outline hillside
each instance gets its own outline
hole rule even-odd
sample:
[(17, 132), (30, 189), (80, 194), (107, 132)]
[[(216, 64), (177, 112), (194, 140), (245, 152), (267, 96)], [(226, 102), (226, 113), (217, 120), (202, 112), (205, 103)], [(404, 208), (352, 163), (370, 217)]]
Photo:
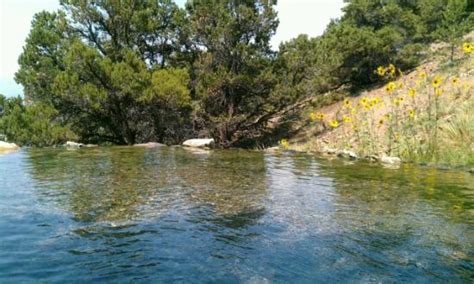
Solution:
[[(461, 46), (455, 56), (455, 60), (451, 62), (448, 47), (442, 44), (432, 44), (431, 49), (433, 56), (415, 69), (405, 73), (390, 66), (380, 70), (386, 79), (386, 84), (353, 93), (342, 101), (320, 108), (308, 108), (301, 128), (297, 135), (282, 143), (284, 147), (294, 150), (316, 152), (333, 152), (337, 150), (354, 151), (358, 156), (367, 157), (396, 156), (407, 162), (414, 162), (469, 166), (474, 164), (474, 102), (473, 98), (474, 72), (474, 57), (472, 52), (464, 52)], [(474, 31), (465, 37), (465, 42), (472, 42), (474, 38)], [(391, 77), (391, 72), (397, 74)]]

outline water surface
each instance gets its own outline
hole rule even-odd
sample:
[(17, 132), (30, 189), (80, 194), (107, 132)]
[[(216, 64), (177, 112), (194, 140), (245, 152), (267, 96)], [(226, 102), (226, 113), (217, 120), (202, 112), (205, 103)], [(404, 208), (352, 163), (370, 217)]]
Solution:
[(320, 159), (309, 155), (285, 153), (278, 154), (244, 151), (208, 151), (168, 147), (153, 149), (116, 147), (70, 151), (58, 149), (28, 149), (0, 156), (0, 283), (45, 281), (50, 282), (190, 282), (248, 282), (252, 283), (283, 282), (377, 282), (472, 283), (474, 279), (474, 176), (468, 173), (407, 166), (397, 169), (388, 169), (364, 163)]

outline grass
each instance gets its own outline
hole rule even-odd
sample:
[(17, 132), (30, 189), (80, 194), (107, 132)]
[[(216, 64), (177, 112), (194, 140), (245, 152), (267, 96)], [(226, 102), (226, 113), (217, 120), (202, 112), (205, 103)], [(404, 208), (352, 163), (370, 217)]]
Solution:
[(393, 65), (379, 67), (376, 72), (387, 81), (387, 86), (355, 98), (348, 98), (327, 108), (309, 110), (307, 114), (311, 124), (305, 136), (284, 141), (283, 147), (299, 151), (321, 151), (327, 147), (342, 150), (352, 150), (361, 156), (378, 155), (397, 156), (408, 162), (468, 166), (474, 166), (474, 102), (473, 97), (474, 67), (474, 50), (461, 55), (461, 60), (450, 61), (445, 57), (437, 56), (436, 61), (424, 65), (409, 74), (404, 74)]

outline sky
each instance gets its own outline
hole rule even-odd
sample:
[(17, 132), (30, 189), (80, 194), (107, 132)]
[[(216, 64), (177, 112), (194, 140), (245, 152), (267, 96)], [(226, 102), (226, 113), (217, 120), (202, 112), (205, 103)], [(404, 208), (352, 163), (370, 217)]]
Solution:
[[(32, 18), (34, 14), (43, 10), (52, 11), (59, 9), (59, 0), (0, 0), (0, 93), (9, 96), (17, 96), (23, 93), (22, 86), (15, 83), (14, 78), (14, 74), (18, 69), (18, 65), (17, 61), (29, 32)], [(331, 19), (338, 18), (342, 15), (343, 0), (279, 0), (276, 8), (280, 22), (276, 35), (272, 39), (271, 44), (273, 49), (277, 50), (280, 43), (291, 39), (301, 34), (306, 34), (313, 37), (322, 34)], [(183, 6), (186, 0), (177, 0), (178, 5)]]

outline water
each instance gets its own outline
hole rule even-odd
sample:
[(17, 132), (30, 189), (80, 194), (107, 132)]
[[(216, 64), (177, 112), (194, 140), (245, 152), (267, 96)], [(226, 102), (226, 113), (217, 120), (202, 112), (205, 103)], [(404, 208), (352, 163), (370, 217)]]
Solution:
[(227, 282), (267, 283), (272, 282), (324, 283), (341, 282), (376, 282), (473, 283), (474, 277), (474, 176), (466, 172), (445, 171), (409, 166), (398, 169), (388, 169), (360, 162), (354, 163), (338, 160), (327, 160), (301, 154), (273, 154), (245, 151), (211, 151), (170, 148), (147, 149), (119, 147), (71, 151), (56, 149), (25, 150), (0, 156), (0, 283), (37, 282)]

